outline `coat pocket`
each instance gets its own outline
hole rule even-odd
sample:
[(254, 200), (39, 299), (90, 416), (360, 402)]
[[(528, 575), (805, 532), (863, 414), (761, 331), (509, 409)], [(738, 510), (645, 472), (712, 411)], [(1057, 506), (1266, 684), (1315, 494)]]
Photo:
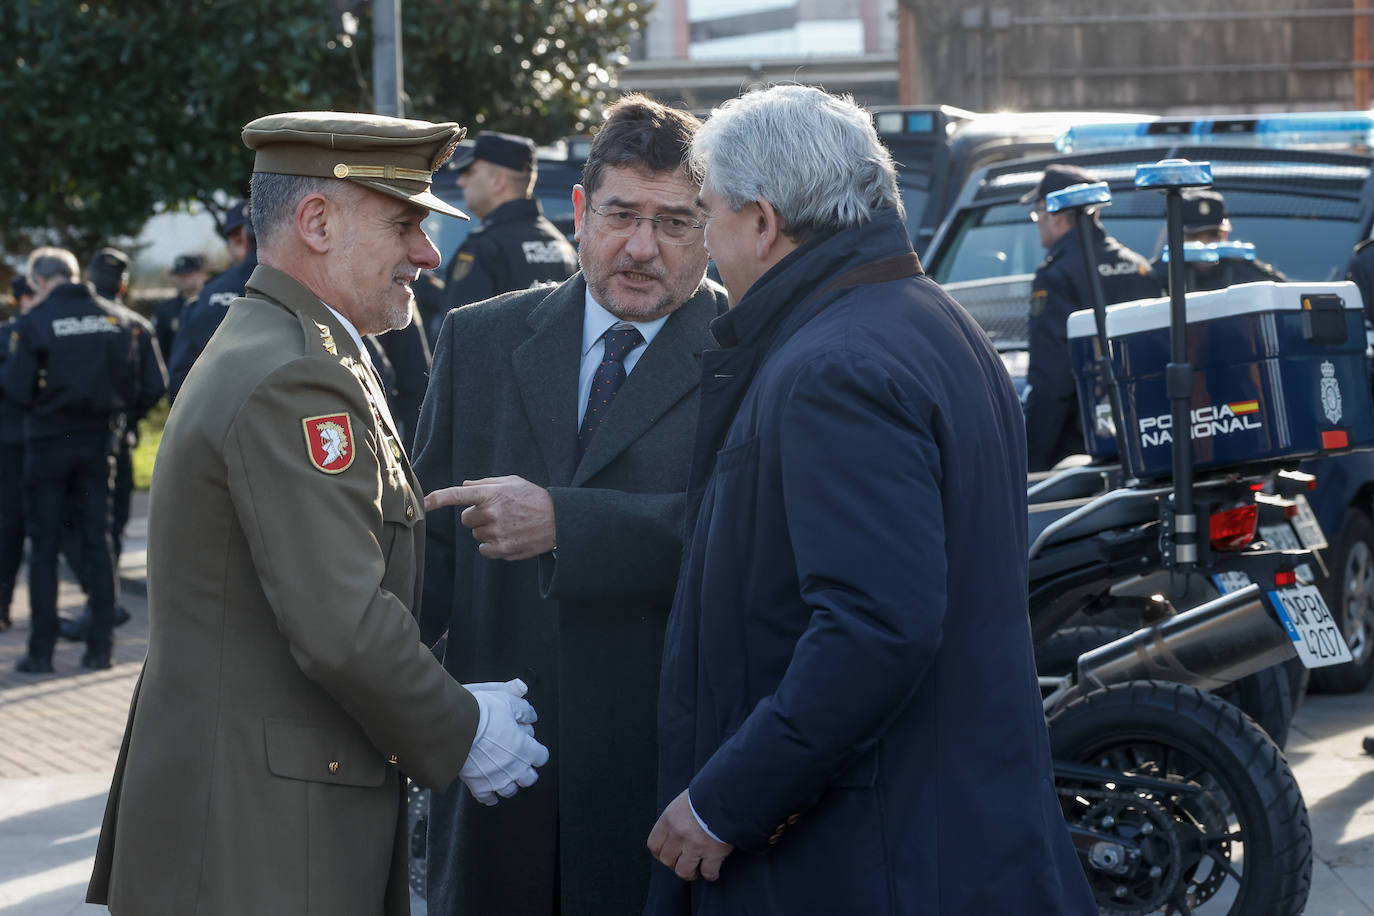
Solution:
[(381, 786), (386, 776), (387, 765), (378, 751), (358, 732), (307, 720), (278, 718), (265, 718), (264, 725), (268, 770), (278, 777), (322, 783), (362, 787)]

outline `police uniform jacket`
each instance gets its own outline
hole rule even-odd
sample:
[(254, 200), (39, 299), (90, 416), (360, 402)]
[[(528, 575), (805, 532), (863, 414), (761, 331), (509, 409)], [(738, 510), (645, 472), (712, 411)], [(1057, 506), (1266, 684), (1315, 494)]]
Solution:
[(17, 315), (0, 324), (0, 446), (22, 446), (24, 442), (25, 411), (17, 402), (6, 396), (6, 364), (10, 353), (8, 344), (11, 333), (18, 319)]
[(538, 285), (560, 283), (572, 276), (578, 269), (576, 252), (563, 234), (543, 216), (538, 200), (522, 198), (504, 203), (490, 212), (480, 225), (473, 228), (459, 248), (450, 266), (445, 288), (446, 301), (449, 308), (484, 300), (501, 293), (528, 288)]
[(168, 393), (174, 401), (190, 369), (202, 352), (224, 319), (229, 305), (237, 298), (243, 295), (247, 282), (257, 267), (257, 253), (254, 247), (241, 263), (230, 268), (206, 283), (197, 299), (185, 308), (171, 353), (166, 357), (169, 378)]
[(178, 294), (160, 302), (155, 308), (153, 320), (160, 351), (165, 359), (170, 358), (172, 345), (184, 311), (191, 303)]
[(10, 333), (5, 388), (8, 397), (28, 410), (27, 436), (32, 440), (76, 433), (98, 433), (111, 431), (111, 417), (133, 407), (139, 390), (139, 347), (135, 325), (123, 308), (97, 296), (85, 283), (65, 283), (54, 288), (45, 299), (16, 321)]
[(1021, 408), (999, 356), (973, 319), (919, 271), (902, 219), (890, 210), (864, 225), (815, 241), (773, 266), (711, 330), (723, 347), (703, 354), (701, 415), (693, 458), (689, 519), (695, 518), (665, 639), (659, 712), (660, 810), (689, 786), (694, 809), (714, 833), (735, 847), (716, 881), (685, 883), (656, 862), (648, 914), (890, 916), (976, 914), (1083, 916), (1097, 913), (1054, 794), (1048, 741), (1032, 657), (1026, 593), (1025, 472)]
[(691, 439), (697, 416), (700, 352), (712, 343), (707, 324), (727, 307), (723, 289), (707, 281), (665, 321), (624, 382), (584, 456), (577, 460), (578, 390), (586, 285), (580, 274), (556, 288), (517, 292), (450, 312), (437, 341), (432, 376), (417, 435), (416, 470), (427, 491), (487, 476), (518, 475), (549, 490), (554, 504), (557, 552), (515, 562), (485, 559), (454, 508), (430, 513), (422, 621), (427, 641), (449, 632), (443, 664), (463, 683), (522, 677), (539, 716), (537, 733), (552, 755), (535, 785), (490, 809), (478, 804), (458, 785), (433, 798), (429, 831), (429, 911), (430, 915), (597, 916), (640, 912), (647, 890), (649, 861), (643, 846), (654, 812), (655, 710), (662, 636), (681, 556), (683, 508)]
[[(1258, 260), (1226, 259), (1216, 263), (1185, 263), (1185, 287), (1187, 292), (1209, 291), (1223, 289), (1236, 284), (1263, 281), (1287, 282), (1287, 277), (1267, 262)], [(1161, 288), (1163, 294), (1167, 294), (1169, 281), (1169, 264), (1161, 258), (1152, 261), (1152, 271)]]
[(420, 591), (424, 532), (421, 495), (373, 377), (346, 331), (314, 296), (286, 274), (260, 266), (189, 377), (163, 434), (150, 496), (148, 533), (150, 642), (107, 804), (88, 901), (108, 904), (115, 916), (242, 916), (246, 914), (403, 914), (408, 912), (404, 775), (436, 790), (448, 786), (463, 765), (479, 717), (476, 703), (421, 644), (414, 612)]
[[(1067, 340), (1067, 319), (1073, 311), (1092, 308), (1092, 296), (1079, 241), (1079, 231), (1076, 226), (1050, 246), (1045, 259), (1037, 268), (1033, 282), (1028, 326), (1029, 346), (1028, 382), (1030, 386), (1026, 412), (1028, 466), (1031, 471), (1047, 469), (1067, 455), (1081, 452), (1084, 446), (1078, 412), (1076, 389), (1070, 364)], [(1092, 240), (1104, 297), (1108, 304), (1162, 295), (1160, 285), (1151, 272), (1149, 261), (1106, 234), (1100, 224), (1092, 222)]]

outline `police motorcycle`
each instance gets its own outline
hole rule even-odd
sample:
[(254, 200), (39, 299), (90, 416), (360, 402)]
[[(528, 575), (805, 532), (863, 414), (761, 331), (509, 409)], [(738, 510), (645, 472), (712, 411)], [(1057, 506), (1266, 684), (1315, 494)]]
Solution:
[[(1080, 376), (1080, 409), (1120, 461), (1068, 469), (1030, 488), (1030, 615), (1037, 648), (1066, 633), (1065, 624), (1106, 611), (1133, 610), (1137, 629), (1099, 646), (1078, 645), (1060, 671), (1040, 673), (1060, 806), (1102, 914), (1297, 914), (1304, 909), (1311, 877), (1312, 833), (1299, 788), (1278, 746), (1248, 716), (1215, 694), (1296, 655), (1307, 666), (1337, 664), (1351, 656), (1311, 576), (1326, 540), (1303, 498), (1316, 479), (1285, 468), (1303, 457), (1374, 444), (1374, 426), (1360, 304), (1343, 284), (1250, 284), (1184, 298), (1183, 258), (1170, 263), (1170, 298), (1104, 307), (1091, 251), (1085, 252), (1095, 307), (1070, 318), (1070, 344)], [(1171, 251), (1183, 251), (1180, 189), (1211, 184), (1209, 164), (1169, 160), (1137, 169), (1135, 186), (1165, 191)], [(1111, 192), (1101, 183), (1075, 186), (1048, 196), (1049, 211), (1107, 205)], [(1218, 597), (1201, 597), (1204, 582)]]

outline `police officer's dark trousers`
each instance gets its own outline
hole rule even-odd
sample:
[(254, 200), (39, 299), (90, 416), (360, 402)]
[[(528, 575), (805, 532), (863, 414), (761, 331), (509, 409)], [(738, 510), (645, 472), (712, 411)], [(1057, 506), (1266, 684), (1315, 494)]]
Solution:
[(111, 649), (115, 594), (115, 579), (109, 538), (110, 520), (112, 441), (110, 431), (83, 430), (54, 436), (28, 439), (24, 473), (26, 520), (31, 541), (30, 568), (30, 592), (32, 616), (29, 656), (50, 659), (58, 633), (57, 597), (58, 585), (58, 556), (64, 518), (75, 527), (80, 542), (92, 619), (86, 645), (89, 653), (107, 655)]
[(23, 478), (24, 444), (0, 442), (0, 619), (7, 620), (18, 570), (22, 562), (25, 531), (23, 504)]

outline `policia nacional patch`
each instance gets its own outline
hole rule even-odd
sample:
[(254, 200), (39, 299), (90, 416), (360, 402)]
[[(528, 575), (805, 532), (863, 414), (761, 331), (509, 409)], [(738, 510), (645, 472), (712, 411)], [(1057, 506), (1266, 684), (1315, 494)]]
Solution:
[(350, 418), (346, 413), (302, 418), (302, 424), (310, 460), (317, 469), (328, 474), (338, 474), (348, 469), (352, 464), (355, 453)]

